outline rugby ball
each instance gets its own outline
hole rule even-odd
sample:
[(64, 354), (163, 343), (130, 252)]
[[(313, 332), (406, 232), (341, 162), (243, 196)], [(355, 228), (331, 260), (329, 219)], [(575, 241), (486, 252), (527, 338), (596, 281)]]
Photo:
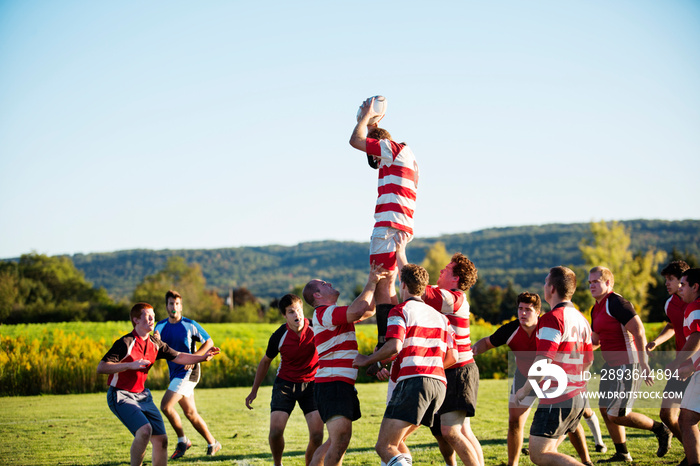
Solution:
[[(374, 116), (369, 120), (368, 124), (373, 125), (377, 124), (385, 115), (387, 107), (387, 99), (383, 96), (379, 95), (374, 97), (374, 102), (373, 106), (374, 110), (378, 115)], [(361, 115), (361, 106), (358, 110), (356, 118), (359, 123)]]

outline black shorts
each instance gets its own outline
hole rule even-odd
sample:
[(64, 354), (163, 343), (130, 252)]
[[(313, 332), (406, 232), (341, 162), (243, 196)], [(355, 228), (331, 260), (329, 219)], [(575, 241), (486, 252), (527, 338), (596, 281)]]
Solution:
[(333, 382), (315, 383), (314, 392), (314, 397), (321, 419), (325, 423), (334, 416), (342, 416), (354, 421), (361, 417), (360, 404), (357, 392), (354, 386), (346, 382), (337, 381)]
[[(624, 416), (631, 413), (635, 399), (631, 394), (640, 390), (641, 382), (641, 378), (628, 377), (627, 374), (633, 374), (640, 369), (638, 363), (621, 365), (612, 367), (605, 363), (602, 369), (602, 373), (609, 373), (613, 370), (622, 370), (625, 375), (621, 378), (613, 377), (609, 377), (601, 381), (599, 385), (599, 407), (607, 410), (608, 415), (615, 416)], [(627, 396), (621, 396), (624, 392)]]
[(278, 411), (282, 411), (291, 414), (297, 401), (305, 416), (317, 409), (314, 397), (314, 382), (301, 383), (289, 382), (276, 376), (273, 386), (271, 401), (271, 412)]
[(544, 404), (540, 403), (534, 415), (530, 431), (530, 436), (543, 437), (553, 439), (557, 439), (566, 434), (573, 431), (578, 427), (580, 419), (585, 409), (585, 402), (582, 395), (578, 394), (572, 398), (563, 402), (554, 404)]
[(445, 370), (447, 385), (445, 399), (439, 411), (440, 414), (456, 411), (466, 411), (466, 417), (473, 417), (475, 414), (475, 408), (477, 401), (479, 378), (479, 371), (476, 363), (471, 363), (455, 369), (449, 369)]
[(444, 383), (437, 379), (430, 377), (412, 377), (400, 381), (393, 390), (391, 399), (384, 413), (384, 418), (401, 420), (414, 425), (423, 425), (432, 426), (434, 417), (443, 402), (446, 390)]
[[(669, 378), (666, 384), (664, 389), (664, 393), (679, 392), (685, 392), (692, 378), (693, 377), (689, 377), (684, 380), (681, 380), (677, 378)], [(677, 403), (680, 404), (680, 398)]]

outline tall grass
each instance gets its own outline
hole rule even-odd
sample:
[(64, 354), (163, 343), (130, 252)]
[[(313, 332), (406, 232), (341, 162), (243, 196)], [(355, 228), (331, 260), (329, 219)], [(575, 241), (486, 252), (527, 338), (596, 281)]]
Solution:
[[(87, 393), (106, 390), (107, 377), (96, 375), (96, 365), (117, 338), (131, 331), (129, 322), (83, 323), (72, 322), (53, 324), (24, 324), (13, 326), (0, 326), (0, 396), (47, 394)], [(203, 375), (200, 387), (214, 388), (220, 387), (246, 386), (251, 384), (258, 364), (266, 348), (268, 339), (279, 324), (207, 324), (206, 328), (218, 346), (222, 349), (222, 354), (203, 365)], [(482, 378), (507, 378), (507, 346), (486, 353), (475, 358)], [(357, 338), (360, 353), (371, 354), (376, 343), (376, 327), (372, 325), (357, 325)], [(154, 389), (165, 389), (168, 383), (168, 371), (165, 361), (158, 361), (149, 373), (148, 386)], [(474, 322), (471, 329), (473, 342), (490, 334), (498, 327), (482, 322)], [(264, 383), (271, 384), (279, 363), (279, 357), (273, 363)], [(647, 324), (647, 333), (651, 338), (656, 335), (663, 324)], [(366, 377), (361, 369), (358, 379), (359, 383), (377, 380)], [(670, 348), (670, 341), (664, 344)]]

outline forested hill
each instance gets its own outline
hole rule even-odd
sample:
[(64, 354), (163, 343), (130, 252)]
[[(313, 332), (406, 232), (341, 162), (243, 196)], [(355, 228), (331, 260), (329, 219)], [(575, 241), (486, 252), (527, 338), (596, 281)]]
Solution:
[[(356, 286), (364, 284), (368, 267), (368, 243), (321, 241), (288, 246), (245, 247), (205, 250), (133, 250), (108, 253), (78, 254), (71, 257), (74, 263), (96, 287), (104, 287), (114, 299), (128, 298), (144, 277), (162, 269), (170, 256), (182, 256), (189, 263), (196, 263), (201, 266), (209, 287), (224, 295), (231, 288), (245, 287), (260, 298), (275, 298), (316, 277), (330, 281), (343, 293), (342, 297), (350, 299)], [(573, 266), (584, 265), (578, 248), (580, 241), (591, 236), (589, 223), (495, 228), (462, 234), (446, 235), (434, 238), (415, 238), (408, 248), (408, 261), (421, 263), (427, 250), (438, 241), (443, 242), (449, 254), (460, 251), (469, 256), (479, 268), (479, 278), (489, 285), (505, 285), (510, 279), (518, 288), (539, 287), (550, 266), (562, 264)], [(634, 251), (653, 249), (668, 251), (675, 250), (700, 255), (700, 220), (674, 221), (634, 220), (622, 222), (630, 234)]]

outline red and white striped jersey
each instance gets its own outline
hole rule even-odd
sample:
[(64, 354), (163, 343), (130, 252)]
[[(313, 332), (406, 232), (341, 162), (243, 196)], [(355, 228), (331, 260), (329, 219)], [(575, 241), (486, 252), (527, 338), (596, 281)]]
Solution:
[(366, 154), (380, 157), (378, 179), (378, 197), (375, 210), (375, 228), (382, 227), (390, 227), (413, 234), (414, 217), (419, 171), (414, 155), (408, 146), (402, 143), (397, 143), (388, 139), (376, 140), (378, 139), (366, 138)]
[[(694, 332), (700, 332), (700, 297), (694, 301), (688, 304), (685, 311), (684, 325), (683, 328), (684, 335), (686, 339)], [(691, 357), (694, 366), (695, 372), (700, 371), (700, 351), (696, 351)]]
[(448, 290), (432, 285), (427, 287), (422, 299), (430, 306), (446, 316), (454, 331), (459, 354), (457, 363), (452, 367), (456, 368), (474, 362), (473, 353), (471, 348), (470, 329), (470, 308), (464, 292), (460, 290)]
[(666, 301), (664, 309), (668, 321), (673, 327), (675, 335), (675, 341), (676, 351), (680, 351), (685, 344), (686, 340), (683, 329), (685, 312), (687, 304), (675, 293)]
[(386, 335), (387, 340), (394, 338), (400, 340), (403, 344), (393, 364), (392, 371), (392, 379), (396, 382), (412, 377), (421, 376), (435, 378), (446, 384), (444, 368), (444, 359), (447, 349), (454, 346), (451, 327), (447, 319), (417, 298), (412, 298), (392, 308), (389, 314)]
[(358, 373), (357, 369), (352, 367), (352, 363), (358, 352), (354, 323), (347, 323), (347, 306), (330, 305), (332, 306), (319, 306), (314, 310), (313, 321), (314, 339), (319, 359), (319, 366), (315, 379), (316, 383), (343, 381), (354, 385)]
[[(537, 355), (551, 359), (553, 363), (561, 367), (567, 373), (567, 387), (563, 394), (556, 398), (539, 399), (540, 404), (554, 404), (572, 398), (585, 389), (586, 382), (583, 378), (583, 371), (593, 359), (592, 351), (591, 328), (586, 319), (570, 302), (557, 304), (551, 311), (546, 313), (539, 319), (536, 333)], [(556, 388), (556, 380), (551, 385)]]

